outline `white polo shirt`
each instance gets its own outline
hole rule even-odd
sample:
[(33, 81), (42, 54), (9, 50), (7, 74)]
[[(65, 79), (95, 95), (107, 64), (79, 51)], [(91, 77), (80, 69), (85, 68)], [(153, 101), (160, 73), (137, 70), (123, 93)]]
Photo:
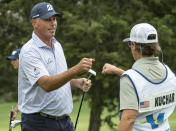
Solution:
[(60, 116), (64, 114), (70, 114), (72, 111), (73, 106), (71, 90), (69, 82), (64, 85), (60, 88), (50, 92), (46, 92), (36, 84), (40, 77), (45, 76), (50, 76), (58, 74), (63, 72), (67, 70), (67, 66), (63, 50), (59, 42), (54, 38), (52, 40), (52, 49), (43, 42), (38, 37), (33, 31), (32, 38), (22, 47), (19, 59), (19, 63), (18, 86), (18, 106), (19, 110), (23, 113), (27, 113), (43, 112), (49, 114), (49, 115)]

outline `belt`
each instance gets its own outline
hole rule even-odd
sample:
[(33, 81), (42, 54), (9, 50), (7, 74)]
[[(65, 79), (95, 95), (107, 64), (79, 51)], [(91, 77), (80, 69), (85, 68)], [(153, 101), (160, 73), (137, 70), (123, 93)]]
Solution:
[(40, 112), (40, 115), (44, 117), (56, 120), (59, 120), (64, 118), (69, 115), (56, 116), (49, 115), (42, 112)]

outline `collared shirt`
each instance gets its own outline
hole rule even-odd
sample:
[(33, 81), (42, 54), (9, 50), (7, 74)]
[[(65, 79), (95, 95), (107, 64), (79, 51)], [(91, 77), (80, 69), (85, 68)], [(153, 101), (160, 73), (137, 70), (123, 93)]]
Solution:
[[(132, 68), (137, 70), (143, 74), (150, 80), (153, 82), (158, 82), (164, 79), (166, 75), (166, 70), (162, 63), (160, 62), (158, 57), (145, 57), (138, 60), (133, 64)], [(120, 81), (120, 110), (127, 109), (131, 109), (138, 110), (138, 103), (135, 91), (132, 84), (128, 78), (127, 77), (123, 77)]]
[(19, 63), (18, 86), (18, 107), (20, 111), (24, 113), (28, 113), (43, 112), (49, 114), (49, 115), (60, 116), (64, 114), (70, 114), (72, 110), (73, 107), (71, 90), (69, 82), (64, 85), (58, 89), (54, 90), (50, 92), (46, 92), (36, 84), (40, 77), (45, 76), (50, 76), (54, 75), (59, 74), (67, 70), (67, 66), (63, 50), (59, 42), (54, 38), (52, 40), (52, 49), (43, 42), (38, 37), (33, 31), (32, 38), (22, 47), (19, 59)]
[[(170, 70), (168, 66), (163, 64), (163, 65), (165, 69), (165, 77), (161, 80), (157, 82), (150, 81), (145, 75), (138, 71), (133, 68), (125, 72), (122, 77), (123, 79), (123, 76), (128, 76), (128, 77), (131, 81), (132, 84), (133, 82), (133, 87), (136, 91), (136, 97), (137, 95), (139, 105), (137, 106), (139, 107), (138, 112), (132, 131), (147, 131), (154, 130), (159, 131), (163, 130), (164, 131), (169, 130), (169, 125), (168, 120), (169, 116), (173, 113), (175, 106), (175, 100), (176, 82), (176, 78), (174, 73)], [(154, 64), (153, 66), (158, 64), (152, 63)], [(161, 70), (160, 73), (162, 72)]]

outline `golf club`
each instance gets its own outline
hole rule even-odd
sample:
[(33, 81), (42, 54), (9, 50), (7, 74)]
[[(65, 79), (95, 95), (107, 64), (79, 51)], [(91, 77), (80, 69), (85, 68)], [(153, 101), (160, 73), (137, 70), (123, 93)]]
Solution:
[(9, 127), (9, 131), (11, 131), (11, 125), (13, 114), (13, 106), (12, 109), (10, 112), (10, 116)]
[(11, 128), (15, 128), (17, 126), (21, 124), (21, 120), (14, 120), (12, 121), (11, 122)]
[[(77, 124), (79, 117), (79, 116), (81, 109), (84, 98), (85, 94), (85, 92), (83, 92), (83, 93), (80, 105), (77, 117), (75, 124), (75, 129), (76, 131)], [(87, 79), (89, 80), (90, 79), (92, 75), (96, 76), (96, 72), (91, 69), (90, 68), (88, 72), (90, 73)]]

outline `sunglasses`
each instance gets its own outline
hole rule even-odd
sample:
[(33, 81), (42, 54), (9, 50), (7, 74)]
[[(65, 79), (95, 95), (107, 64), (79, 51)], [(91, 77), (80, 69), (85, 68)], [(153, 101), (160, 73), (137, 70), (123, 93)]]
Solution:
[(131, 45), (132, 45), (137, 42), (130, 41), (129, 40), (128, 45), (131, 49)]
[(128, 45), (131, 49), (131, 46), (133, 42), (129, 41), (128, 44)]

